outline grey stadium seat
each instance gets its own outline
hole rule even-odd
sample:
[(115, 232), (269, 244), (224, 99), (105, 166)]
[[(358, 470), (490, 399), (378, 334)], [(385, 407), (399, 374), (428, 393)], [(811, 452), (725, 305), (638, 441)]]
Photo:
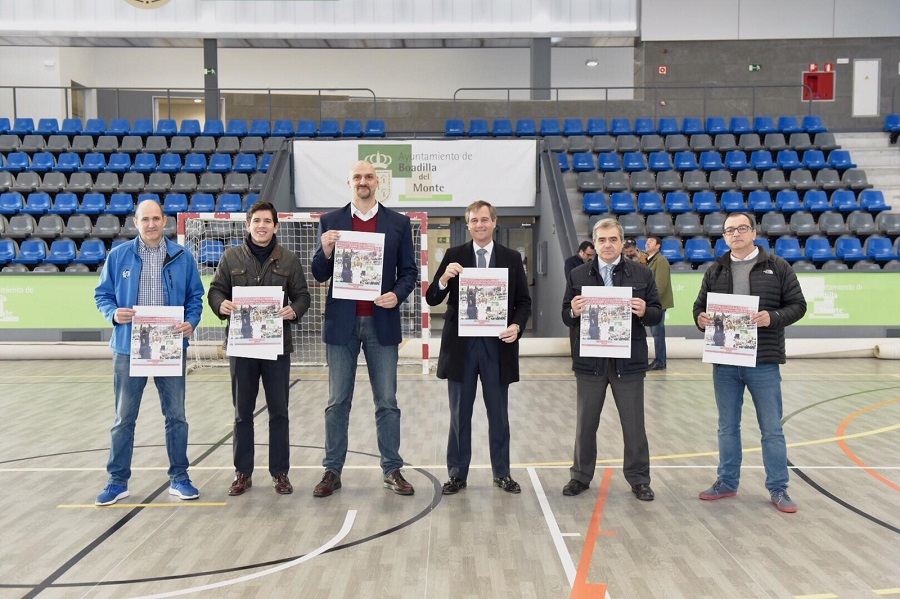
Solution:
[(61, 236), (65, 228), (65, 224), (61, 216), (57, 214), (47, 214), (41, 216), (38, 221), (34, 236), (46, 239), (55, 239)]

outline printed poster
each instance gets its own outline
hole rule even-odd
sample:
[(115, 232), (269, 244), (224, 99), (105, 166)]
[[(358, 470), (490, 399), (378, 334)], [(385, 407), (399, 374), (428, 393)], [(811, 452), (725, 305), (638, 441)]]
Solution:
[(230, 356), (256, 358), (274, 360), (283, 353), (283, 320), (277, 313), (282, 308), (284, 292), (280, 286), (239, 286), (232, 289), (232, 301), (239, 307), (231, 314), (226, 354)]
[(705, 328), (704, 347), (702, 361), (706, 363), (722, 364), (751, 367), (756, 367), (757, 341), (757, 326), (751, 322), (751, 318), (758, 310), (759, 298), (754, 296), (731, 294), (708, 293), (706, 313), (713, 319), (713, 324)]
[(476, 268), (468, 267), (459, 274), (459, 293), (458, 336), (463, 337), (498, 337), (508, 326), (508, 268)]
[(632, 315), (631, 307), (632, 287), (584, 286), (582, 290), (582, 297), (586, 299), (588, 305), (581, 315), (579, 337), (580, 355), (587, 357), (630, 358), (631, 352)]
[(384, 246), (384, 234), (350, 231), (341, 231), (334, 249), (334, 265), (332, 294), (333, 298), (372, 301), (381, 295)]
[(179, 376), (183, 375), (183, 333), (173, 331), (184, 319), (184, 306), (134, 306), (135, 313), (132, 322), (130, 365), (129, 375), (135, 377), (156, 377)]

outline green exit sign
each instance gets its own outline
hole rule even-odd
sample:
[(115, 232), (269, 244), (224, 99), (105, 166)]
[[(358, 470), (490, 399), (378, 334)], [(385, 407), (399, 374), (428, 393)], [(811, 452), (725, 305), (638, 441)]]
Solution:
[(748, 70), (751, 72), (756, 72), (761, 71), (761, 65), (759, 64), (752, 64), (748, 65)]
[(216, 70), (212, 68), (208, 68), (204, 69), (204, 74), (208, 76), (217, 74), (216, 73)]

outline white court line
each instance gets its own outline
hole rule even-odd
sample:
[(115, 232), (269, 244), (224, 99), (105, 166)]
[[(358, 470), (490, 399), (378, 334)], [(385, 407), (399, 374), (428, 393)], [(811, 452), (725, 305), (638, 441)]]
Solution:
[(574, 584), (576, 570), (570, 554), (567, 549), (557, 522), (551, 510), (545, 494), (534, 468), (528, 466), (527, 470), (540, 506), (550, 531), (550, 534), (555, 546), (569, 582), (571, 588)]
[(155, 599), (190, 594), (238, 584), (279, 572), (290, 568), (312, 559), (335, 546), (339, 542), (348, 534), (355, 520), (357, 510), (349, 510), (341, 529), (330, 541), (316, 549), (296, 559), (266, 570), (233, 579), (210, 584), (163, 593), (139, 597), (135, 599)]

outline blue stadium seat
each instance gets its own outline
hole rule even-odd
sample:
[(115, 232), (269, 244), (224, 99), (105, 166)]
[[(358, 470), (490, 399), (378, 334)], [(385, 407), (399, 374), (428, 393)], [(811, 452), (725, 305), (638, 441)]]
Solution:
[(381, 119), (369, 119), (366, 123), (364, 136), (368, 138), (372, 137), (377, 138), (384, 138), (386, 135), (385, 122)]
[(146, 192), (138, 195), (136, 202), (136, 205), (144, 201), (148, 200), (152, 200), (160, 204), (162, 203), (160, 197), (159, 193), (146, 193)]
[(825, 126), (820, 115), (805, 115), (802, 120), (802, 130), (807, 133), (813, 134), (827, 132), (828, 130)]
[(747, 210), (747, 206), (744, 200), (744, 196), (740, 191), (725, 191), (721, 197), (721, 209), (726, 212), (734, 212), (745, 211)]
[(828, 160), (828, 167), (840, 170), (852, 168), (857, 168), (857, 165), (851, 159), (849, 151), (845, 150), (834, 150), (829, 153)]
[(224, 193), (219, 196), (216, 205), (216, 212), (241, 212), (243, 208), (240, 194), (232, 193)]
[(839, 237), (835, 242), (834, 248), (834, 252), (837, 257), (845, 262), (850, 263), (865, 259), (866, 255), (859, 237), (854, 236)]
[(625, 152), (622, 157), (622, 165), (624, 170), (628, 172), (642, 171), (647, 170), (647, 165), (644, 158), (644, 154), (641, 152)]
[(699, 167), (706, 172), (726, 169), (722, 161), (721, 154), (717, 151), (712, 150), (708, 151), (705, 151), (700, 154)]
[(666, 171), (670, 171), (674, 168), (669, 153), (662, 151), (658, 151), (656, 152), (651, 152), (648, 158), (648, 166), (650, 170), (655, 172)]
[(318, 136), (319, 137), (335, 138), (340, 137), (340, 130), (339, 121), (334, 119), (324, 119), (320, 122)]
[(570, 166), (568, 156), (568, 154), (561, 152), (554, 152), (555, 156), (556, 155), (559, 166), (561, 172), (566, 172), (570, 170)]
[(363, 126), (361, 120), (353, 119), (346, 119), (343, 124), (343, 128), (341, 134), (342, 137), (358, 138), (363, 136)]
[(586, 134), (590, 136), (601, 135), (605, 135), (609, 133), (606, 120), (599, 118), (590, 118), (587, 122)]
[(198, 261), (201, 265), (209, 266), (214, 266), (218, 264), (225, 251), (224, 243), (220, 240), (204, 240), (200, 243)]
[(286, 119), (278, 119), (275, 120), (271, 135), (273, 136), (288, 137), (294, 137), (294, 126), (292, 120)]
[(186, 195), (182, 193), (170, 193), (165, 195), (163, 206), (163, 212), (167, 215), (174, 215), (188, 210), (188, 201)]
[(47, 213), (52, 209), (51, 200), (49, 194), (41, 192), (33, 192), (28, 194), (25, 204), (20, 213), (36, 215), (42, 215)]
[(659, 119), (658, 124), (658, 133), (662, 136), (672, 135), (680, 133), (680, 128), (676, 119), (671, 117), (664, 117)]
[(634, 134), (640, 136), (654, 134), (656, 134), (656, 127), (652, 118), (636, 118), (634, 122)]
[(778, 168), (784, 171), (788, 171), (800, 168), (802, 164), (795, 150), (782, 150), (777, 153), (776, 164)]
[(815, 235), (807, 238), (804, 250), (805, 258), (816, 263), (834, 259), (836, 258), (828, 238)]
[(54, 170), (58, 172), (71, 173), (80, 170), (81, 166), (81, 160), (78, 154), (71, 152), (62, 152), (57, 157), (57, 162)]
[(215, 212), (215, 199), (212, 194), (206, 193), (194, 193), (190, 199), (189, 212)]
[[(519, 137), (533, 137), (537, 135), (537, 128), (533, 119), (517, 119), (515, 126), (515, 135)], [(559, 126), (557, 121), (556, 128), (559, 131)], [(555, 134), (559, 135), (560, 133)]]
[(239, 137), (245, 137), (248, 133), (248, 129), (246, 120), (240, 119), (230, 119), (227, 123), (224, 136)]
[(81, 203), (77, 212), (80, 214), (91, 215), (97, 215), (103, 213), (107, 207), (107, 203), (105, 197), (102, 193), (86, 193), (83, 197)]
[(59, 133), (70, 137), (81, 134), (83, 129), (83, 124), (81, 118), (64, 118), (61, 127), (60, 125)]
[(756, 214), (775, 211), (776, 208), (772, 200), (771, 195), (768, 191), (760, 190), (754, 190), (749, 193), (748, 198), (748, 209)]
[[(490, 134), (490, 128), (487, 119), (471, 119), (469, 123), (469, 137), (488, 137)], [(463, 121), (460, 121), (460, 128), (463, 132), (458, 135), (464, 135), (464, 129)], [(455, 135), (447, 135), (450, 136), (457, 136)]]
[(21, 137), (27, 135), (33, 134), (35, 129), (33, 118), (23, 117), (21, 118), (15, 118), (9, 132), (11, 134), (17, 135)]
[(667, 237), (662, 239), (661, 243), (660, 252), (670, 263), (683, 262), (685, 258), (681, 240), (676, 237)]
[(57, 193), (53, 201), (53, 205), (49, 212), (50, 214), (67, 215), (76, 213), (79, 205), (77, 196), (74, 193), (66, 192), (64, 193)]
[(40, 135), (47, 136), (57, 134), (59, 133), (59, 124), (56, 118), (40, 118), (35, 133)]
[(706, 122), (706, 133), (713, 136), (730, 132), (725, 120), (723, 117), (707, 117)]
[(692, 135), (705, 133), (703, 122), (701, 118), (693, 117), (684, 117), (682, 122), (681, 133), (685, 135)]
[(131, 168), (131, 157), (125, 153), (114, 153), (109, 156), (107, 163), (106, 171), (120, 174), (129, 171)]
[(271, 153), (267, 153), (260, 156), (259, 161), (257, 168), (258, 171), (264, 173), (268, 172), (269, 167), (271, 163), (273, 156)]
[(763, 249), (768, 253), (771, 253), (771, 247), (769, 242), (767, 238), (758, 237), (758, 238), (754, 240), (754, 245)]
[(751, 153), (750, 164), (751, 168), (757, 171), (764, 171), (772, 169), (776, 166), (772, 158), (771, 152), (767, 150), (756, 150)]
[(257, 157), (252, 154), (240, 153), (236, 155), (234, 162), (233, 171), (241, 173), (252, 173), (257, 171)]
[(633, 134), (633, 128), (629, 119), (627, 118), (613, 118), (610, 124), (610, 133), (615, 136), (622, 135), (628, 135)]
[(880, 262), (884, 262), (900, 258), (894, 250), (893, 245), (890, 238), (879, 236), (871, 236), (866, 240), (865, 249), (867, 258)]
[(872, 213), (876, 213), (892, 209), (886, 203), (884, 198), (883, 191), (871, 189), (866, 189), (860, 192), (859, 199), (860, 207), (861, 209)]
[(779, 116), (777, 126), (779, 132), (787, 136), (791, 134), (803, 132), (803, 129), (795, 116)]
[(77, 249), (75, 243), (70, 239), (57, 239), (52, 242), (47, 256), (44, 262), (60, 265), (66, 265), (74, 261), (77, 256)]
[(134, 201), (132, 195), (127, 193), (115, 193), (110, 196), (109, 204), (106, 208), (105, 213), (119, 215), (130, 215), (134, 213), (135, 209)]
[(182, 170), (182, 160), (181, 155), (173, 153), (165, 153), (160, 155), (159, 162), (156, 170), (159, 172), (171, 174), (179, 172)]
[(182, 168), (182, 172), (195, 173), (201, 173), (205, 171), (207, 167), (207, 160), (205, 154), (189, 153), (184, 158), (184, 164)]
[(17, 173), (25, 171), (30, 168), (30, 160), (27, 154), (23, 152), (9, 152), (6, 157), (6, 161), (3, 169), (11, 173)]
[[(611, 172), (618, 171), (622, 168), (619, 156), (616, 152), (600, 152), (597, 157), (597, 170), (604, 172)], [(573, 156), (573, 169), (575, 164), (575, 159)], [(594, 156), (590, 153), (586, 153), (590, 157)], [(575, 168), (576, 172), (579, 169)]]
[(9, 118), (3, 116), (0, 120), (0, 135), (4, 135), (9, 133), (11, 126)]
[(685, 260), (694, 263), (700, 263), (715, 261), (715, 254), (709, 238), (703, 237), (695, 237), (685, 241), (684, 250)]
[(688, 194), (686, 192), (675, 191), (669, 192), (665, 195), (665, 210), (673, 214), (678, 214), (690, 212), (692, 209)]
[(18, 246), (14, 240), (10, 239), (0, 239), (0, 264), (7, 264), (12, 262), (18, 254)]
[(628, 192), (614, 192), (609, 197), (609, 208), (611, 213), (618, 214), (625, 214), (632, 213), (636, 211), (634, 196)]
[(157, 159), (154, 154), (146, 153), (140, 153), (135, 155), (131, 168), (131, 171), (146, 174), (154, 172), (157, 168)]
[(120, 138), (124, 136), (129, 135), (131, 128), (130, 122), (127, 119), (121, 118), (110, 119), (106, 132), (107, 135), (112, 135)]
[(106, 134), (106, 121), (103, 119), (97, 118), (87, 119), (83, 130), (83, 134), (95, 137)]
[(731, 117), (730, 119), (729, 126), (730, 132), (736, 136), (754, 132), (752, 126), (748, 117)]
[(733, 171), (738, 171), (745, 170), (750, 168), (746, 155), (742, 150), (733, 150), (727, 152), (725, 156), (725, 165), (728, 170)]
[(177, 127), (175, 119), (158, 119), (154, 133), (154, 134), (159, 136), (172, 137), (177, 134)]
[(637, 207), (637, 211), (643, 214), (652, 214), (661, 213), (665, 211), (660, 194), (654, 191), (652, 192), (642, 192), (638, 194)]
[(130, 135), (137, 136), (144, 138), (148, 137), (154, 134), (153, 119), (136, 119), (130, 131)]
[(52, 154), (48, 152), (37, 152), (32, 155), (30, 169), (29, 170), (40, 173), (45, 173), (54, 170), (56, 163)]
[(78, 257), (73, 261), (78, 264), (97, 265), (106, 259), (106, 249), (104, 241), (99, 239), (87, 239), (82, 242)]
[(318, 133), (317, 125), (314, 120), (298, 120), (295, 132), (296, 137), (309, 137), (307, 138), (317, 137)]
[(492, 135), (495, 137), (505, 137), (513, 135), (513, 130), (511, 122), (509, 119), (495, 119), (492, 124)]
[(219, 119), (207, 119), (204, 124), (201, 136), (218, 138), (224, 135), (224, 123)]
[(211, 155), (209, 161), (207, 169), (209, 172), (222, 173), (229, 173), (232, 169), (232, 160), (230, 154), (224, 154), (216, 153)]
[(106, 158), (102, 153), (90, 152), (91, 153), (86, 153), (82, 159), (82, 164), (79, 172), (96, 173), (103, 172), (106, 168)]
[(19, 250), (18, 256), (11, 261), (17, 264), (35, 265), (45, 261), (47, 254), (47, 247), (45, 241), (41, 239), (27, 239), (22, 241)]
[(825, 192), (821, 190), (809, 190), (804, 193), (803, 200), (803, 204), (804, 210), (815, 213), (820, 213), (831, 209), (828, 198)]
[(604, 214), (608, 212), (607, 198), (603, 192), (589, 192), (584, 194), (583, 201), (583, 210), (585, 213), (593, 215), (598, 214)]
[(540, 122), (540, 136), (562, 135), (562, 131), (558, 119), (543, 118)]
[(803, 253), (799, 241), (796, 237), (784, 236), (778, 238), (775, 243), (774, 253), (789, 262), (794, 262), (803, 258)]
[(581, 119), (569, 118), (565, 118), (563, 125), (563, 135), (567, 136), (580, 135), (584, 135), (585, 131)]
[(271, 136), (271, 126), (269, 120), (265, 119), (252, 119), (248, 133), (249, 136), (261, 137), (265, 138)]
[(775, 204), (777, 210), (783, 213), (790, 213), (803, 210), (803, 205), (796, 190), (782, 190), (776, 193)]
[(851, 190), (835, 190), (832, 194), (831, 202), (833, 210), (836, 210), (842, 213), (852, 212), (860, 209), (855, 193)]
[(673, 159), (674, 168), (679, 171), (691, 171), (699, 169), (695, 154), (690, 151), (681, 151), (675, 153), (674, 160)]
[(778, 129), (772, 117), (766, 116), (756, 116), (753, 121), (753, 131), (761, 136), (771, 133), (777, 133)]
[[(572, 158), (572, 167), (575, 172), (587, 172), (596, 170), (596, 166), (593, 160), (593, 154), (589, 152), (575, 153)], [(615, 159), (618, 159), (617, 154)]]
[[(253, 206), (259, 199), (259, 193), (249, 193), (244, 197), (243, 202), (243, 206), (242, 211), (247, 212), (251, 206)], [(231, 245), (234, 245), (233, 241)]]
[(195, 119), (182, 119), (177, 135), (179, 136), (198, 137), (202, 132), (199, 120)]
[(693, 194), (692, 201), (692, 205), (693, 211), (702, 214), (706, 214), (718, 212), (719, 208), (715, 193), (711, 191), (703, 191)]
[(811, 149), (804, 152), (802, 164), (804, 168), (811, 170), (819, 170), (827, 167), (828, 165), (823, 152), (820, 150)]

